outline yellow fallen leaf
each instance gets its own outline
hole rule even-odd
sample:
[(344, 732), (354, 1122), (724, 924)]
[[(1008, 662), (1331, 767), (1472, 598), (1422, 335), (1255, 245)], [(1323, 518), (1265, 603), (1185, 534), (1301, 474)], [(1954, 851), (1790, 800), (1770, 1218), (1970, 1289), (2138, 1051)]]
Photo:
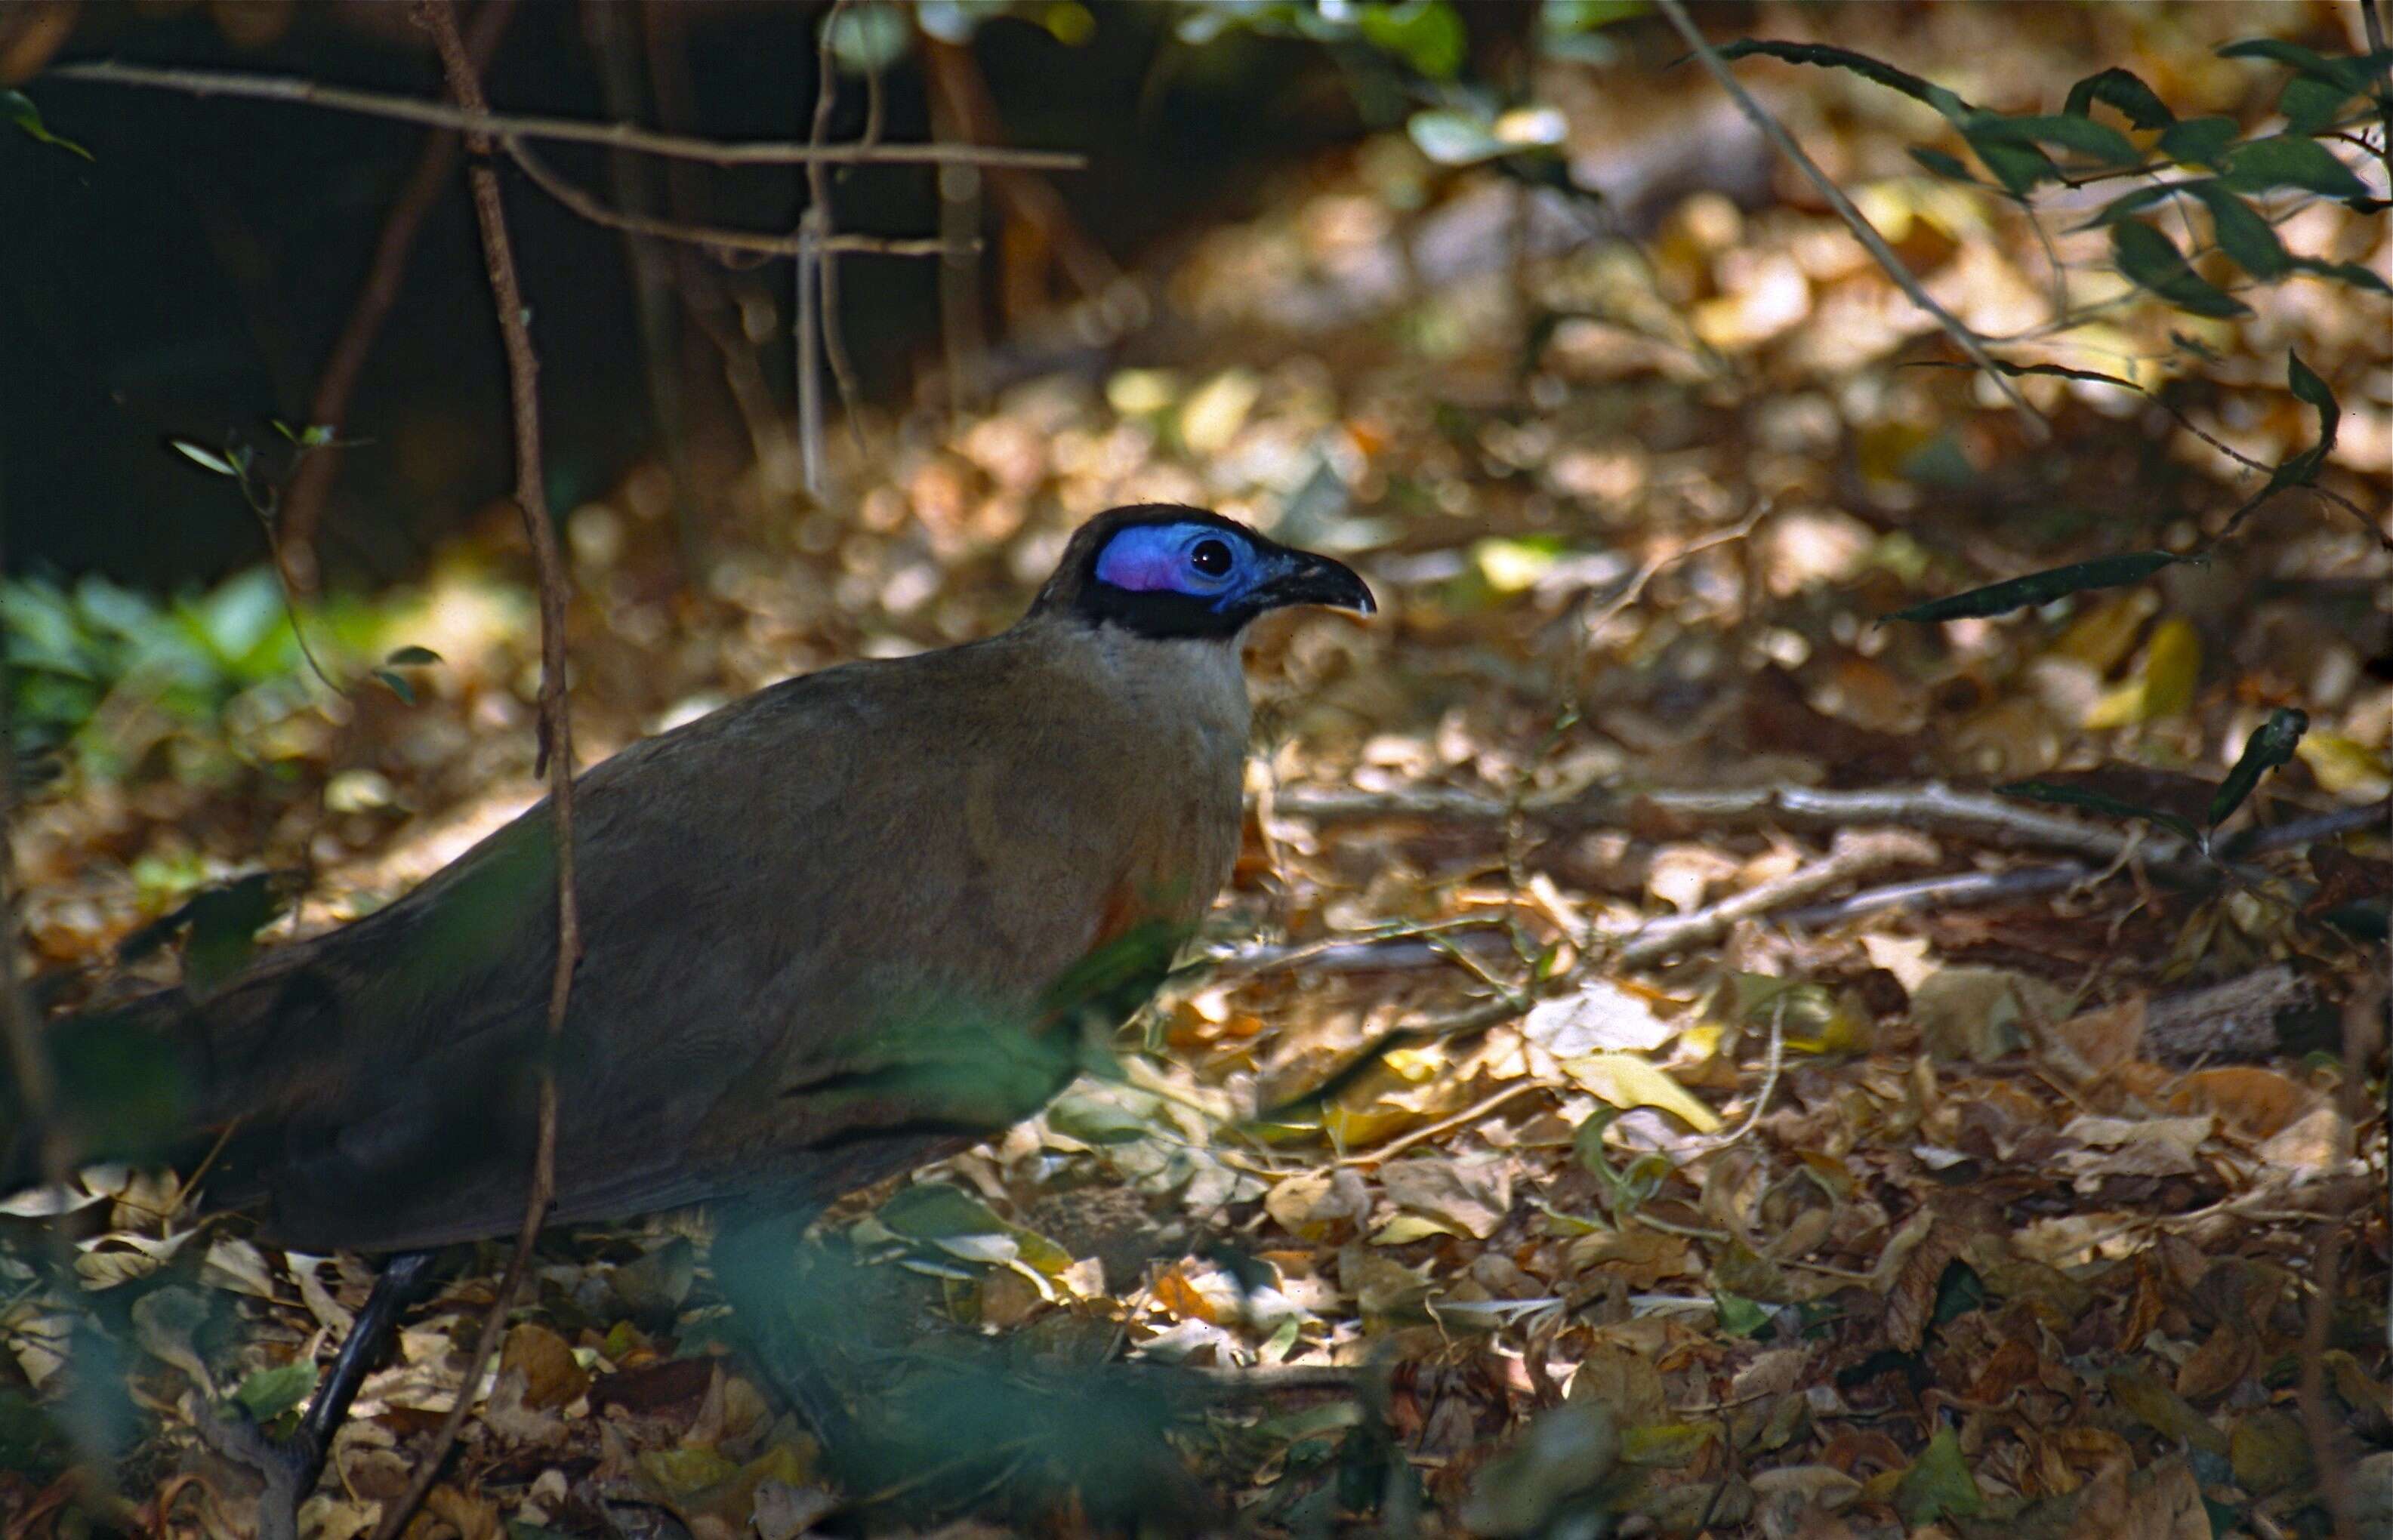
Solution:
[(1399, 1213), (1370, 1237), (1372, 1245), (1399, 1246), (1432, 1236), (1449, 1236), (1456, 1233), (1453, 1228), (1427, 1216)]
[(2334, 795), (2361, 801), (2382, 798), (2393, 790), (2393, 771), (2385, 755), (2350, 737), (2313, 731), (2298, 741), (2295, 752), (2310, 769), (2322, 789)]
[(2106, 673), (2127, 656), (2143, 623), (2158, 605), (2154, 595), (2147, 589), (2132, 589), (2108, 598), (2075, 617), (2046, 651), (2088, 665), (2099, 673)]
[(1669, 1113), (1699, 1132), (1713, 1132), (1721, 1126), (1718, 1116), (1678, 1085), (1670, 1077), (1642, 1058), (1628, 1053), (1599, 1053), (1561, 1060), (1561, 1066), (1579, 1087), (1611, 1105), (1625, 1109), (1649, 1105)]
[(2192, 625), (2180, 618), (2163, 621), (2156, 629), (2133, 677), (2100, 697), (2087, 713), (2084, 725), (2089, 729), (2106, 729), (2161, 719), (2180, 713), (2190, 704), (2199, 676), (2202, 659), (2200, 637)]

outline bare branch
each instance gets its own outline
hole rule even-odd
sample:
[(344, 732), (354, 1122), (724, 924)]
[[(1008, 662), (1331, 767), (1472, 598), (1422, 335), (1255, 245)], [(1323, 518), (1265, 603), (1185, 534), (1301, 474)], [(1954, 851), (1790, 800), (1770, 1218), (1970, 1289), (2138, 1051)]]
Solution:
[(387, 94), (328, 85), (301, 78), (193, 69), (160, 68), (102, 60), (59, 66), (46, 72), (59, 78), (302, 105), (464, 131), (582, 143), (721, 165), (787, 165), (818, 161), (843, 164), (979, 164), (1045, 170), (1080, 169), (1086, 159), (1078, 153), (946, 143), (804, 145), (775, 141), (722, 142), (657, 131), (632, 123), (605, 124), (538, 115), (502, 114)]
[[(386, 214), (356, 302), (320, 373), (308, 409), (307, 425), (339, 429), (346, 418), (356, 382), (400, 289), (410, 254), (425, 219), (452, 172), (460, 142), (455, 131), (438, 129), (426, 136), (416, 162)], [(281, 501), (279, 521), (282, 544), (292, 555), (299, 587), (316, 588), (315, 537), (321, 512), (335, 479), (343, 452), (337, 430), (332, 441), (301, 457)], [(478, 69), (488, 62), (515, 9), (515, 0), (493, 0), (475, 14), (467, 47)]]
[[(561, 1038), (581, 946), (574, 875), (573, 753), (565, 654), (566, 577), (545, 497), (537, 387), (538, 368), (495, 170), (484, 159), (469, 165), (468, 172), (494, 305), (508, 363), (517, 476), (515, 495), (535, 558), (542, 620), (539, 756), (548, 775), (555, 839), (558, 898), (556, 949), (545, 1029), (551, 1047)], [(431, 1488), (474, 1402), (476, 1389), (493, 1356), (554, 1194), (557, 1094), (552, 1051), (540, 1057), (537, 1144), (515, 1251), (484, 1321), (456, 1401), (402, 1497), (384, 1512), (375, 1540), (395, 1540)], [(478, 77), (456, 26), (453, 0), (419, 0), (417, 18), (434, 36), (452, 94), (464, 108), (479, 113), (484, 104)], [(485, 158), (490, 148), (488, 133), (470, 129), (468, 146)]]
[[(502, 148), (535, 185), (574, 213), (595, 224), (632, 234), (671, 240), (688, 244), (769, 256), (794, 257), (804, 255), (804, 237), (704, 226), (616, 210), (564, 178), (525, 143), (512, 136), (502, 137)], [(902, 238), (855, 234), (827, 236), (818, 249), (845, 254), (918, 257), (948, 255), (951, 243), (937, 238)]]
[(1991, 377), (2025, 421), (2035, 442), (2049, 438), (2049, 427), (2014, 384), (2001, 372), (1975, 333), (1935, 301), (1841, 189), (1819, 168), (1797, 140), (1742, 85), (1687, 16), (1681, 0), (1656, 0), (1660, 7), (1716, 80), (1746, 116), (1798, 169), (1851, 229), (1865, 249), (1916, 306), (1935, 319), (1965, 354)]

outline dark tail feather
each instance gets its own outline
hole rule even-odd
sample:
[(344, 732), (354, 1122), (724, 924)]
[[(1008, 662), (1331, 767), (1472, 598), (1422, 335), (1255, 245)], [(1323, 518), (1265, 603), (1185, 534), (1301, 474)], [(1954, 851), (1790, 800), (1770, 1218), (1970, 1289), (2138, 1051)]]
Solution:
[(190, 1001), (180, 991), (168, 989), (117, 1007), (53, 1022), (43, 1032), (41, 1044), (52, 1087), (47, 1126), (34, 1119), (13, 1068), (0, 1072), (0, 1193), (16, 1191), (44, 1180), (44, 1136), (59, 1138), (70, 1165), (101, 1159), (163, 1160), (181, 1151), (193, 1138), (201, 1090), (190, 1050), (191, 1035), (182, 1029), (191, 1015)]

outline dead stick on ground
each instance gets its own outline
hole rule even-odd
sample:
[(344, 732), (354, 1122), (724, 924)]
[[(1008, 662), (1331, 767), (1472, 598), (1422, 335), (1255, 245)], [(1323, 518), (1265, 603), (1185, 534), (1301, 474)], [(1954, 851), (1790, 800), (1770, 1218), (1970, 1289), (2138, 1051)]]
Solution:
[(1971, 360), (1986, 372), (2022, 417), (2035, 442), (2047, 440), (2050, 428), (2012, 382), (2003, 374), (1975, 333), (1933, 299), (1842, 189), (1822, 171), (1787, 130), (1746, 90), (1689, 18), (1680, 0), (1657, 0), (1659, 7), (1721, 87), (1772, 143), (1791, 161), (1846, 223), (1871, 255), (1912, 302), (1935, 320)]
[(1669, 954), (1715, 941), (1741, 919), (1760, 916), (1888, 866), (1929, 864), (1937, 857), (1935, 844), (1917, 833), (1901, 828), (1866, 830), (1838, 829), (1827, 857), (1687, 915), (1656, 920), (1640, 928), (1626, 940), (1615, 958), (1618, 965), (1630, 968), (1655, 961)]
[[(516, 463), (516, 500), (524, 519), (539, 581), (542, 642), (538, 768), (545, 768), (550, 782), (557, 876), (557, 950), (545, 1025), (551, 1045), (561, 1036), (580, 947), (573, 857), (573, 754), (565, 655), (566, 581), (544, 495), (537, 383), (538, 367), (495, 172), (484, 159), (469, 166), (468, 175), (509, 372)], [(517, 1246), (484, 1322), (453, 1406), (402, 1497), (384, 1513), (375, 1540), (395, 1540), (438, 1478), (491, 1360), (554, 1193), (557, 1107), (553, 1052), (541, 1058), (536, 1154)], [(483, 106), (480, 84), (456, 26), (453, 0), (419, 0), (416, 18), (433, 34), (451, 92), (463, 106), (478, 112)], [(490, 148), (487, 133), (471, 133), (468, 147), (485, 158)]]
[(476, 133), (580, 142), (721, 165), (787, 165), (819, 160), (836, 163), (1000, 165), (1048, 170), (1080, 169), (1086, 159), (1078, 153), (946, 143), (807, 145), (771, 141), (725, 142), (665, 133), (627, 123), (605, 124), (548, 116), (494, 113), (480, 106), (469, 109), (404, 97), (327, 85), (301, 78), (190, 69), (161, 69), (107, 60), (63, 65), (46, 72), (55, 77), (310, 106)]

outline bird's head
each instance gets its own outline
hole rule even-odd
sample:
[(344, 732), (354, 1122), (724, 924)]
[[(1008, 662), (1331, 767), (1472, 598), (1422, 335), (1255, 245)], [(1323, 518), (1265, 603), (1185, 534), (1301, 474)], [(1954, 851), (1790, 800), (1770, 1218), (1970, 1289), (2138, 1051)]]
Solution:
[(1114, 624), (1144, 637), (1230, 640), (1257, 617), (1271, 609), (1301, 605), (1326, 606), (1370, 615), (1377, 607), (1367, 586), (1350, 568), (1332, 558), (1282, 545), (1227, 517), (1203, 510), (1172, 504), (1144, 504), (1109, 509), (1075, 532), (1057, 568), (1032, 606), (1032, 614), (1068, 616), (1093, 625)]

